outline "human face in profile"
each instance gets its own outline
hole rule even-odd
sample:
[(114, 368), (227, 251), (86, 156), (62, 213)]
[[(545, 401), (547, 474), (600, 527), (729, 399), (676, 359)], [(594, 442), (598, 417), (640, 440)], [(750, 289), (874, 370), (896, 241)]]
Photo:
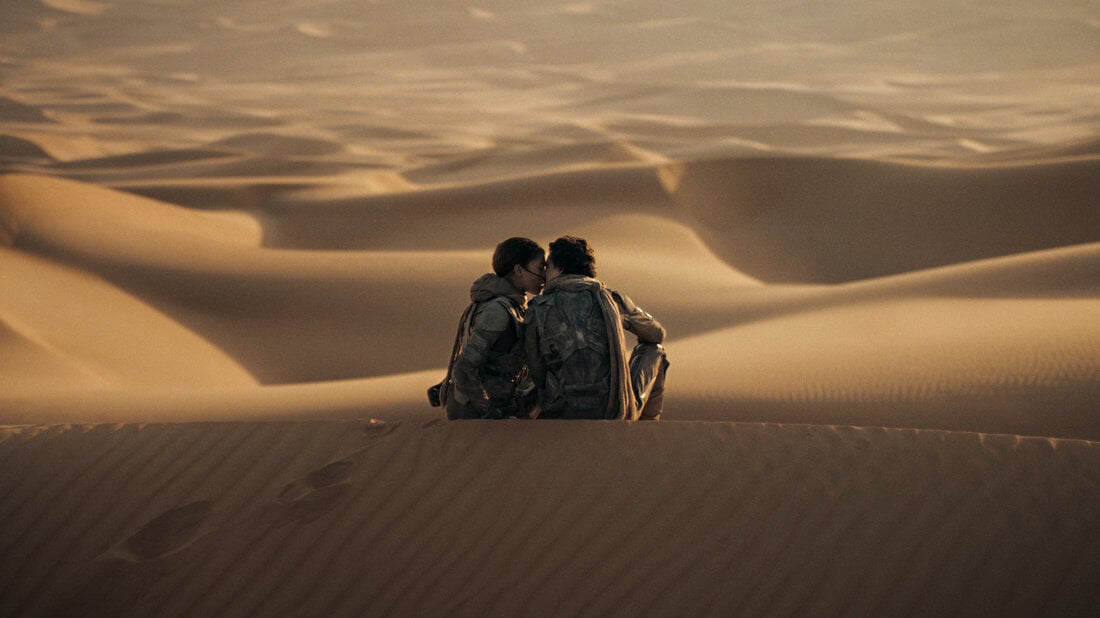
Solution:
[(562, 275), (563, 273), (561, 269), (554, 264), (552, 260), (547, 260), (545, 266), (545, 273), (546, 281), (552, 280)]
[(513, 282), (520, 290), (533, 295), (538, 295), (541, 293), (546, 280), (546, 270), (547, 266), (544, 258), (540, 256), (533, 259), (525, 265), (515, 265), (513, 272)]

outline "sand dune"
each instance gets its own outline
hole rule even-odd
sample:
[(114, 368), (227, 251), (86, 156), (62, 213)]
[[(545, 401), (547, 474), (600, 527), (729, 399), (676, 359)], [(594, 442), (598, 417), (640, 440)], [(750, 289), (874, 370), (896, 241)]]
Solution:
[(686, 357), (677, 366), (677, 380), (691, 395), (678, 404), (693, 411), (694, 418), (772, 420), (784, 422), (832, 423), (841, 418), (858, 425), (935, 428), (1098, 439), (1095, 402), (1100, 394), (1098, 330), (1095, 318), (1100, 307), (1095, 299), (1038, 300), (1032, 299), (954, 299), (918, 298), (849, 305), (754, 322), (678, 342)]
[(93, 0), (41, 0), (42, 4), (47, 7), (59, 11), (81, 15), (93, 16), (101, 14), (107, 7), (108, 5), (102, 2), (97, 2)]
[(266, 134), (245, 134), (224, 139), (213, 143), (212, 145), (248, 152), (261, 152), (277, 156), (311, 156), (333, 154), (343, 150), (342, 144), (328, 140)]
[(1056, 163), (1006, 166), (924, 166), (852, 160), (806, 160), (782, 158), (708, 162), (685, 165), (674, 196), (698, 219), (709, 243), (728, 260), (756, 276), (773, 281), (838, 282), (873, 277), (998, 256), (1096, 241), (1100, 215), (1095, 206), (1100, 189), (1100, 159)]
[(44, 150), (31, 141), (11, 136), (0, 136), (0, 157), (17, 161), (34, 160), (44, 160), (50, 156)]
[[(1100, 20), (1089, 3), (830, 3), (619, 0), (451, 3), (294, 0), (263, 8), (238, 0), (44, 0), (6, 5), (0, 43), (0, 616), (473, 615), (1097, 615), (1099, 601), (1100, 285)], [(499, 240), (522, 234), (545, 244), (563, 234), (583, 235), (597, 248), (599, 276), (663, 321), (671, 363), (663, 423), (444, 422), (423, 391), (442, 378), (458, 317)]]
[(332, 615), (673, 615), (836, 613), (1032, 614), (1088, 615), (1100, 606), (1095, 586), (1100, 517), (1093, 495), (1100, 473), (1096, 443), (920, 431), (745, 424), (437, 423), (254, 423), (9, 428), (0, 443), (4, 568), (1, 614), (14, 616), (73, 610), (88, 615), (269, 615), (297, 613)]
[(57, 167), (70, 175), (78, 174), (83, 171), (111, 174), (123, 174), (130, 178), (142, 168), (157, 170), (161, 178), (167, 173), (175, 175), (180, 173), (181, 169), (209, 161), (234, 157), (223, 150), (195, 150), (171, 150), (152, 152), (145, 152), (107, 157), (77, 160), (60, 163)]
[[(682, 388), (669, 395), (672, 418), (922, 427), (1098, 439), (1093, 411), (1100, 371), (1095, 322), (1097, 244), (1072, 244), (1092, 237), (1094, 215), (1089, 196), (1094, 159), (1037, 165), (944, 166), (798, 159), (747, 159), (677, 164), (618, 164), (604, 168), (317, 201), (326, 183), (277, 183), (234, 205), (245, 210), (197, 211), (69, 181), (10, 175), (0, 185), (9, 243), (16, 249), (87, 271), (159, 313), (168, 333), (181, 327), (214, 345), (263, 385), (345, 381), (314, 413), (319, 418), (339, 418), (355, 403), (380, 418), (408, 418), (429, 382), (398, 381), (401, 405), (389, 412), (346, 385), (362, 378), (438, 373), (470, 273), (484, 270), (482, 249), (511, 232), (543, 238), (570, 230), (596, 242), (608, 280), (666, 321), (684, 355), (675, 365)], [(28, 389), (67, 373), (37, 360), (12, 378), (21, 392), (8, 398), (9, 420), (35, 418), (16, 408), (34, 398), (43, 420), (61, 412), (71, 393), (30, 395)], [(198, 377), (154, 378), (144, 368), (120, 383), (153, 388), (133, 400), (203, 419), (215, 412), (188, 414), (167, 385), (207, 390), (217, 383)], [(227, 397), (261, 418), (309, 416), (297, 403), (260, 410), (272, 393), (246, 390)], [(112, 401), (119, 420), (132, 420), (140, 405), (119, 394), (100, 394), (85, 418), (109, 420)], [(148, 349), (149, 362), (208, 364), (209, 352), (200, 345)], [(57, 338), (78, 368), (95, 372), (88, 352), (105, 339), (75, 334)], [(518, 224), (508, 213), (520, 199), (542, 215)], [(758, 276), (762, 270), (804, 280), (800, 285), (778, 285)], [(808, 188), (791, 196), (782, 174), (797, 175)], [(477, 231), (446, 236), (471, 217), (484, 222)], [(11, 345), (39, 360), (43, 352), (21, 338)], [(1022, 200), (1018, 209), (994, 215), (1008, 195)], [(851, 282), (841, 286), (807, 285), (824, 276)], [(422, 250), (423, 236), (439, 238), (437, 251)], [(820, 230), (789, 223), (812, 215)], [(874, 205), (871, 195), (891, 196), (888, 207)], [(56, 328), (39, 317), (38, 334)], [(143, 330), (131, 345), (148, 346)], [(840, 179), (852, 180), (857, 189), (841, 189)]]
[(41, 110), (34, 106), (24, 104), (7, 97), (0, 97), (0, 111), (3, 117), (7, 122), (28, 123), (46, 123), (50, 122), (49, 118), (42, 113)]
[(85, 383), (91, 386), (152, 384), (171, 385), (193, 382), (221, 386), (255, 383), (245, 369), (215, 346), (145, 303), (92, 274), (0, 247), (0, 288), (4, 301), (0, 316), (0, 327), (8, 332), (4, 338), (3, 369), (0, 387), (8, 395), (19, 386), (46, 391), (60, 385), (72, 387)]

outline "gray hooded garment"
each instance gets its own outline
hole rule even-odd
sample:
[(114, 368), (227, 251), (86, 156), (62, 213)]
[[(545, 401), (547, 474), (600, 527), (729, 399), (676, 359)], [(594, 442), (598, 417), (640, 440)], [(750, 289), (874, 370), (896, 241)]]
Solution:
[(506, 411), (513, 407), (516, 383), (525, 367), (524, 349), (524, 316), (526, 309), (526, 295), (507, 280), (489, 272), (477, 279), (471, 286), (470, 296), (472, 303), (467, 326), (452, 370), (452, 381), (446, 401), (449, 418), (482, 418), (493, 408)]

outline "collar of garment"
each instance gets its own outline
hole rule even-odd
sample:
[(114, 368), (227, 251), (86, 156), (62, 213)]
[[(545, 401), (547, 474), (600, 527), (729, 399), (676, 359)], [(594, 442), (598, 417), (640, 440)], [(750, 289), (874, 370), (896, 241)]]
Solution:
[(578, 292), (594, 288), (601, 288), (605, 286), (598, 280), (593, 278), (580, 275), (566, 274), (568, 275), (561, 275), (547, 282), (544, 289), (544, 294), (558, 290), (570, 292)]
[(470, 297), (472, 302), (484, 302), (499, 296), (504, 296), (510, 298), (522, 307), (526, 307), (526, 296), (524, 292), (518, 289), (509, 281), (492, 273), (486, 273), (473, 282), (470, 289)]

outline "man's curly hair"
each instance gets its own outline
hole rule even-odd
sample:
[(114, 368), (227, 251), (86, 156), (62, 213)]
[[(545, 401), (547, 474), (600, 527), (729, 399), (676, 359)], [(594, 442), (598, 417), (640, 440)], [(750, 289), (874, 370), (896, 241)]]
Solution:
[(550, 243), (549, 260), (565, 274), (581, 275), (595, 278), (596, 272), (595, 257), (594, 252), (584, 239), (572, 236), (564, 236)]

